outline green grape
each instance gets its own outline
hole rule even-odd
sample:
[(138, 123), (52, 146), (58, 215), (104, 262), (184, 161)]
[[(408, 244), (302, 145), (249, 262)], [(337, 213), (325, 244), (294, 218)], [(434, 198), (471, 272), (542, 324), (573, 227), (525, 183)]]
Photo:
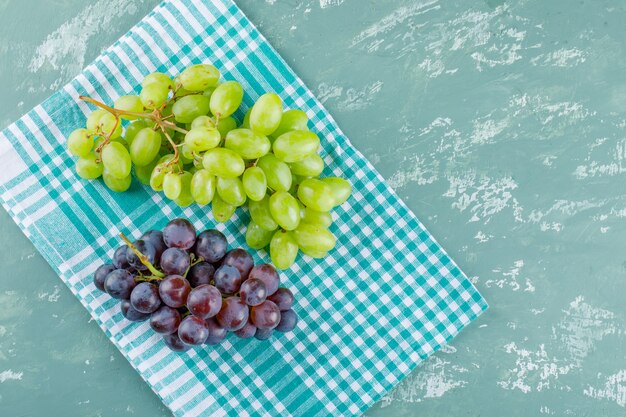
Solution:
[(149, 128), (144, 128), (135, 135), (130, 147), (130, 156), (133, 163), (138, 166), (144, 166), (149, 164), (156, 158), (161, 147), (161, 134)]
[(252, 200), (256, 201), (260, 201), (265, 196), (267, 187), (267, 182), (266, 177), (262, 169), (258, 167), (254, 166), (246, 169), (243, 174), (242, 180), (243, 186), (247, 196)]
[(193, 175), (190, 186), (191, 194), (196, 202), (201, 205), (205, 205), (210, 203), (214, 197), (216, 186), (216, 177), (210, 174), (207, 170), (199, 169)]
[[(175, 156), (174, 154), (169, 153), (164, 155), (159, 159), (159, 164), (163, 163), (167, 163), (173, 160)], [(181, 171), (183, 168), (183, 164), (181, 160), (179, 158), (179, 160), (177, 164)]]
[(246, 194), (242, 182), (238, 177), (230, 178), (224, 178), (218, 177), (217, 179), (216, 190), (220, 197), (228, 204), (238, 207), (244, 204), (246, 200)]
[(251, 129), (258, 133), (266, 136), (274, 132), (279, 126), (282, 116), (282, 102), (279, 96), (273, 93), (266, 93), (259, 98), (254, 105), (250, 114), (249, 122)]
[(272, 137), (275, 138), (279, 137), (281, 135), (290, 131), (300, 130), (304, 131), (308, 130), (308, 118), (305, 112), (298, 109), (294, 109), (283, 112), (280, 124), (276, 130), (272, 133)]
[(225, 148), (235, 151), (245, 159), (257, 159), (267, 154), (271, 147), (269, 139), (265, 136), (256, 133), (248, 129), (236, 129), (231, 131), (226, 135), (225, 144)]
[(184, 144), (180, 147), (180, 152), (179, 156), (182, 160), (184, 165), (189, 164), (195, 159), (194, 156), (193, 152), (189, 147), (188, 145)]
[(203, 115), (196, 117), (191, 123), (191, 129), (202, 127), (211, 129), (216, 127), (215, 126), (214, 119), (211, 117), (207, 115)]
[(145, 119), (141, 119), (133, 122), (129, 124), (126, 128), (124, 137), (128, 144), (132, 146), (132, 141), (133, 141), (138, 132), (145, 128), (149, 127), (153, 127), (155, 123)]
[(309, 256), (315, 259), (320, 259), (325, 258), (328, 254), (328, 252), (324, 251), (319, 251), (305, 250), (301, 248), (300, 249), (304, 254)]
[(282, 135), (275, 140), (272, 147), (275, 156), (285, 162), (292, 163), (301, 161), (311, 155), (315, 154), (320, 145), (320, 141), (318, 137), (315, 133), (308, 131), (291, 131)]
[(101, 109), (97, 109), (88, 115), (86, 123), (86, 127), (90, 132), (95, 133), (99, 130), (98, 129), (100, 118), (106, 114), (109, 114), (109, 112), (105, 110)]
[(243, 99), (244, 91), (241, 85), (235, 81), (228, 81), (221, 84), (215, 89), (210, 97), (210, 112), (220, 118), (227, 117), (233, 114), (239, 107)]
[(121, 136), (122, 132), (122, 126), (121, 124), (114, 115), (110, 113), (106, 113), (99, 119), (98, 123), (97, 132), (101, 133), (104, 136), (109, 136), (109, 134), (111, 138), (117, 138)]
[(243, 122), (242, 123), (241, 128), (250, 128), (250, 116), (252, 109), (252, 107), (248, 109), (244, 116)]
[(191, 188), (192, 174), (186, 170), (180, 177), (181, 185), (181, 191), (178, 197), (174, 201), (178, 206), (182, 207), (186, 207), (190, 205), (195, 201), (191, 193)]
[(333, 249), (336, 243), (336, 239), (333, 234), (321, 225), (305, 223), (301, 223), (293, 232), (294, 239), (300, 248), (309, 252), (327, 252)]
[(189, 147), (189, 149), (195, 152), (202, 152), (217, 147), (221, 140), (220, 132), (214, 127), (209, 128), (207, 127), (196, 127), (189, 130), (184, 139), (185, 144)]
[(223, 223), (229, 220), (232, 216), (236, 210), (236, 206), (227, 203), (223, 201), (221, 197), (216, 193), (213, 198), (212, 205), (212, 211), (213, 215), (218, 222)]
[(188, 67), (179, 74), (177, 78), (178, 83), (185, 89), (191, 91), (203, 91), (208, 88), (216, 86), (219, 81), (220, 73), (214, 66), (207, 64), (196, 64)]
[(175, 172), (168, 172), (164, 175), (163, 182), (163, 191), (166, 197), (172, 200), (177, 199), (181, 194), (182, 190), (182, 186), (181, 175)]
[(167, 117), (172, 115), (172, 110), (174, 105), (174, 101), (172, 100), (173, 101), (169, 101), (165, 107), (161, 110), (161, 113), (162, 117)]
[(128, 176), (131, 171), (131, 158), (127, 149), (119, 142), (111, 142), (102, 149), (102, 161), (109, 174), (118, 178), (122, 179)]
[(275, 191), (287, 191), (291, 188), (292, 177), (291, 172), (287, 164), (276, 158), (273, 154), (269, 153), (258, 160), (257, 165), (259, 167), (264, 171), (267, 181), (268, 187)]
[(164, 175), (169, 171), (166, 162), (159, 160), (159, 163), (155, 167), (151, 174), (150, 179), (150, 186), (153, 190), (158, 192), (163, 190)]
[(219, 120), (218, 126), (217, 128), (220, 133), (222, 139), (225, 139), (226, 135), (231, 131), (237, 128), (237, 121), (231, 116), (227, 117)]
[(163, 84), (155, 82), (142, 87), (139, 97), (144, 107), (148, 109), (155, 109), (159, 108), (167, 101), (169, 94), (169, 88)]
[(147, 75), (142, 82), (142, 87), (145, 87), (150, 84), (158, 84), (165, 88), (170, 89), (174, 89), (174, 83), (170, 76), (164, 73), (158, 72), (154, 72)]
[(209, 110), (209, 98), (202, 95), (187, 95), (177, 100), (173, 106), (172, 111), (175, 117), (175, 120), (180, 123), (189, 123), (199, 116), (208, 114)]
[(245, 163), (239, 154), (231, 150), (223, 148), (214, 148), (205, 152), (203, 158), (203, 166), (212, 174), (224, 178), (232, 178), (241, 176), (245, 169)]
[(275, 267), (282, 270), (289, 268), (294, 262), (298, 253), (298, 246), (291, 232), (280, 230), (275, 232), (270, 242), (270, 257)]
[(75, 156), (84, 157), (88, 156), (91, 152), (94, 145), (94, 141), (92, 137), (89, 136), (87, 129), (80, 128), (73, 131), (69, 136), (67, 140), (67, 146), (70, 153)]
[(303, 181), (298, 188), (297, 195), (299, 199), (304, 205), (317, 211), (324, 212), (330, 211), (335, 205), (335, 199), (331, 187), (327, 184), (320, 180), (310, 178)]
[[(114, 107), (115, 109), (132, 112), (139, 113), (144, 111), (144, 107), (142, 102), (139, 96), (131, 95), (125, 95), (127, 96), (122, 96), (115, 100)], [(130, 115), (121, 115), (122, 118), (129, 120), (135, 120), (139, 117)]]
[(91, 180), (99, 178), (103, 173), (103, 165), (101, 162), (97, 162), (98, 158), (96, 154), (92, 152), (85, 156), (79, 158), (76, 163), (76, 171), (79, 176), (84, 179)]
[(280, 227), (286, 230), (294, 230), (298, 225), (300, 221), (300, 208), (297, 200), (292, 195), (285, 191), (275, 192), (270, 198), (269, 203), (270, 213)]
[(292, 173), (299, 176), (310, 177), (315, 177), (319, 176), (322, 172), (324, 168), (324, 162), (320, 155), (315, 153), (298, 162), (295, 162), (288, 164)]
[(344, 203), (350, 196), (352, 192), (352, 187), (350, 183), (346, 180), (342, 178), (334, 177), (328, 177), (321, 180), (330, 187), (332, 191), (332, 194), (335, 200), (335, 206), (338, 206)]
[(210, 87), (203, 91), (205, 92), (201, 93), (205, 96), (210, 98), (217, 87), (217, 86), (215, 87)]
[(333, 222), (332, 215), (328, 212), (321, 212), (314, 210), (309, 207), (306, 207), (301, 210), (301, 220), (302, 222), (321, 226), (327, 228), (331, 226)]
[(107, 169), (104, 169), (103, 175), (103, 179), (106, 186), (111, 190), (115, 192), (123, 192), (127, 191), (130, 187), (132, 179), (130, 174), (123, 178), (119, 178), (114, 175), (110, 174)]
[(269, 197), (265, 196), (262, 200), (258, 201), (249, 201), (249, 206), (250, 215), (253, 221), (265, 230), (272, 231), (277, 229), (278, 225), (272, 216), (270, 211), (269, 204)]
[(158, 162), (158, 158), (156, 158), (148, 164), (143, 166), (139, 166), (135, 165), (134, 168), (135, 174), (137, 178), (142, 184), (149, 185), (152, 173)]
[(259, 250), (267, 246), (270, 242), (274, 234), (274, 231), (268, 231), (262, 228), (253, 221), (251, 220), (247, 228), (246, 233), (246, 244), (253, 249)]

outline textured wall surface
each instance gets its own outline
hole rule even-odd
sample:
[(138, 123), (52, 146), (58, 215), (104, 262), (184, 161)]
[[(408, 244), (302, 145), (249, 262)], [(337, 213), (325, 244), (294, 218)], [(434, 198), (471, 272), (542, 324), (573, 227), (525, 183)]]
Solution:
[[(240, 0), (236, 1), (329, 109), (353, 143), (366, 155), (487, 297), (492, 309), (443, 350), (431, 358), (366, 414), (370, 416), (626, 416), (626, 244), (626, 6), (617, 1), (585, 1), (497, 0), (450, 2), (436, 0)], [(0, 214), (0, 415), (19, 416), (169, 416), (166, 410), (109, 342), (4, 211)], [(153, 0), (0, 0), (0, 129), (59, 88), (158, 3)]]

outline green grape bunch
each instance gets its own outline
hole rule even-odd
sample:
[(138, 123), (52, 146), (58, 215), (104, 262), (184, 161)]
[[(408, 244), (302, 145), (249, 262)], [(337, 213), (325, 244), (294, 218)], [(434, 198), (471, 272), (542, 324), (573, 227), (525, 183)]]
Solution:
[(336, 177), (319, 178), (326, 164), (319, 154), (320, 140), (316, 133), (309, 131), (307, 114), (299, 109), (284, 110), (281, 98), (275, 93), (264, 93), (247, 112), (241, 123), (232, 116), (242, 105), (245, 89), (236, 81), (220, 82), (220, 71), (209, 63), (189, 66), (173, 79), (165, 73), (155, 72), (144, 77), (140, 94), (119, 97), (112, 107), (86, 96), (79, 98), (98, 107), (87, 118), (85, 127), (74, 130), (66, 140), (69, 153), (77, 157), (76, 170), (80, 177), (87, 180), (102, 178), (108, 188), (118, 193), (130, 189), (133, 174), (141, 182), (182, 207), (194, 204), (211, 206), (214, 218), (220, 222), (228, 222), (238, 207), (248, 204), (251, 220), (246, 232), (246, 241), (251, 248), (260, 249), (268, 247), (272, 262), (280, 269), (290, 268), (300, 251), (314, 258), (322, 258), (335, 247), (336, 239), (329, 229), (333, 222), (331, 210), (345, 202), (351, 196), (352, 186), (347, 180)]

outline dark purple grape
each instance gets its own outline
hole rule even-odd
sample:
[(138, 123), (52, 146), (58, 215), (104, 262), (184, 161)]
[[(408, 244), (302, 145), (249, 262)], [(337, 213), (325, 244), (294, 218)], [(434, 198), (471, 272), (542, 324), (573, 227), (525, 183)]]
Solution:
[(104, 286), (106, 292), (114, 298), (121, 299), (128, 299), (136, 284), (133, 275), (128, 271), (124, 269), (116, 269), (108, 274), (105, 279)]
[(177, 248), (167, 248), (162, 254), (160, 261), (161, 270), (167, 275), (184, 275), (190, 266), (190, 258), (188, 253), (184, 250)]
[(127, 259), (128, 245), (122, 245), (115, 250), (112, 260), (113, 265), (118, 269), (125, 269), (130, 266)]
[(204, 284), (193, 289), (189, 294), (187, 300), (187, 307), (193, 315), (206, 319), (215, 316), (220, 311), (222, 304), (222, 299), (220, 291), (212, 285)]
[(160, 282), (159, 289), (159, 294), (163, 303), (170, 307), (177, 308), (184, 306), (186, 304), (187, 298), (191, 290), (191, 287), (188, 281), (180, 275), (171, 275), (166, 277)]
[(150, 320), (150, 325), (155, 332), (163, 334), (170, 334), (176, 332), (181, 321), (181, 316), (179, 312), (175, 309), (167, 306), (162, 306), (151, 315)]
[(105, 291), (104, 286), (104, 282), (108, 274), (114, 270), (118, 268), (111, 264), (103, 264), (95, 271), (93, 279), (95, 285), (100, 291)]
[(238, 337), (244, 339), (248, 339), (254, 337), (257, 330), (256, 326), (255, 326), (251, 323), (248, 321), (242, 328), (234, 332)]
[(253, 267), (249, 274), (248, 279), (259, 279), (265, 283), (268, 297), (276, 292), (280, 284), (280, 279), (278, 273), (275, 268), (271, 265), (267, 264), (260, 264)]
[(156, 251), (155, 258), (155, 262), (159, 262), (162, 254), (167, 248), (163, 240), (163, 233), (158, 230), (151, 230), (141, 235), (140, 239), (148, 241), (154, 246)]
[(168, 247), (174, 247), (182, 249), (190, 249), (194, 244), (196, 240), (196, 231), (193, 225), (188, 220), (179, 218), (171, 221), (167, 224), (163, 230), (163, 240)]
[(222, 260), (226, 253), (228, 245), (226, 238), (221, 232), (212, 229), (210, 230), (205, 230), (198, 235), (194, 249), (194, 253), (199, 257), (201, 257), (206, 261), (210, 263), (216, 263)]
[(188, 273), (186, 278), (190, 283), (192, 287), (197, 287), (201, 285), (210, 284), (213, 279), (215, 271), (214, 266), (207, 262), (202, 261), (195, 265), (191, 267)]
[(192, 347), (182, 342), (177, 333), (169, 334), (163, 335), (163, 340), (170, 349), (175, 352), (182, 352), (186, 351)]
[(161, 305), (161, 300), (159, 296), (159, 291), (157, 286), (148, 282), (138, 283), (131, 293), (130, 300), (132, 307), (136, 310), (143, 313), (151, 313), (157, 310)]
[(178, 337), (185, 343), (191, 345), (199, 345), (205, 342), (209, 334), (209, 329), (205, 320), (201, 318), (192, 315), (184, 318), (181, 322), (178, 328)]
[[(156, 250), (154, 246), (151, 242), (140, 239), (132, 243), (138, 251), (147, 257), (147, 259), (150, 263), (154, 265), (155, 261), (156, 254)], [(127, 251), (127, 259), (130, 266), (134, 268), (138, 271), (143, 271), (148, 269), (141, 261), (137, 255), (133, 250), (129, 249)]]
[(150, 316), (150, 314), (142, 313), (134, 309), (131, 304), (129, 300), (122, 300), (120, 304), (122, 314), (128, 321), (138, 322), (147, 320)]
[(232, 250), (227, 253), (222, 262), (222, 265), (229, 265), (234, 267), (238, 269), (240, 273), (242, 280), (246, 280), (250, 272), (254, 265), (254, 262), (252, 257), (248, 252), (241, 248), (237, 248)]
[(283, 287), (278, 289), (275, 293), (271, 295), (268, 299), (276, 304), (281, 311), (285, 311), (291, 309), (294, 301), (294, 297), (292, 292), (288, 289)]
[(241, 285), (240, 290), (240, 294), (241, 300), (245, 303), (250, 306), (256, 306), (264, 302), (266, 299), (267, 290), (264, 282), (258, 279), (253, 279), (245, 280)]
[(276, 327), (280, 321), (281, 317), (281, 313), (277, 305), (269, 300), (257, 306), (251, 308), (250, 315), (250, 320), (258, 329), (272, 329)]
[(285, 333), (293, 330), (297, 324), (298, 320), (297, 315), (294, 310), (290, 309), (285, 311), (281, 311), (281, 318), (275, 330)]
[(256, 339), (261, 340), (265, 340), (269, 339), (272, 335), (274, 331), (273, 329), (263, 329), (257, 328), (256, 332), (254, 336)]
[(229, 297), (222, 301), (222, 307), (216, 317), (219, 324), (226, 329), (231, 331), (235, 331), (243, 327), (248, 320), (249, 314), (249, 309), (247, 305), (241, 301), (240, 297)]
[(211, 345), (215, 345), (220, 343), (226, 336), (228, 332), (225, 328), (220, 325), (215, 318), (211, 318), (206, 321), (209, 331), (209, 335), (205, 342), (206, 344)]
[(215, 287), (220, 291), (225, 294), (233, 294), (239, 291), (242, 281), (239, 270), (232, 266), (228, 265), (223, 265), (215, 271), (214, 277)]

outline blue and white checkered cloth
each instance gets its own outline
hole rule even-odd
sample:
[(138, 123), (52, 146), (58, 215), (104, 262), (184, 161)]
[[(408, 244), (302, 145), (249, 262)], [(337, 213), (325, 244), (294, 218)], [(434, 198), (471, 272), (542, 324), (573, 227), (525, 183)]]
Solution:
[[(369, 163), (350, 143), (325, 109), (231, 0), (168, 0), (160, 5), (65, 87), (0, 133), (0, 195), (5, 208), (136, 370), (177, 416), (358, 416), (487, 308), (485, 301), (462, 272)], [(245, 107), (266, 91), (277, 91), (289, 108), (301, 108), (309, 115), (312, 127), (322, 139), (323, 156), (328, 166), (324, 174), (348, 178), (354, 185), (354, 195), (335, 212), (336, 221), (331, 230), (338, 238), (337, 248), (320, 261), (300, 256), (292, 268), (281, 275), (285, 285), (294, 291), (300, 321), (295, 331), (261, 342), (230, 337), (219, 346), (197, 348), (181, 354), (171, 352), (145, 323), (133, 324), (122, 318), (117, 301), (95, 289), (91, 275), (119, 244), (118, 232), (138, 238), (144, 230), (164, 226), (171, 217), (189, 217), (199, 230), (216, 226), (209, 209), (197, 206), (182, 209), (135, 181), (128, 193), (113, 194), (99, 181), (82, 181), (75, 173), (75, 162), (65, 149), (65, 138), (74, 129), (83, 125), (90, 108), (77, 97), (83, 93), (110, 104), (117, 96), (139, 91), (141, 79), (150, 72), (161, 71), (175, 75), (191, 63), (211, 62), (222, 71), (224, 78), (238, 80), (246, 87)], [(245, 246), (244, 232), (249, 214), (241, 208), (226, 225), (216, 225), (229, 236), (231, 246)], [(259, 252), (256, 261), (270, 261), (267, 253)]]

